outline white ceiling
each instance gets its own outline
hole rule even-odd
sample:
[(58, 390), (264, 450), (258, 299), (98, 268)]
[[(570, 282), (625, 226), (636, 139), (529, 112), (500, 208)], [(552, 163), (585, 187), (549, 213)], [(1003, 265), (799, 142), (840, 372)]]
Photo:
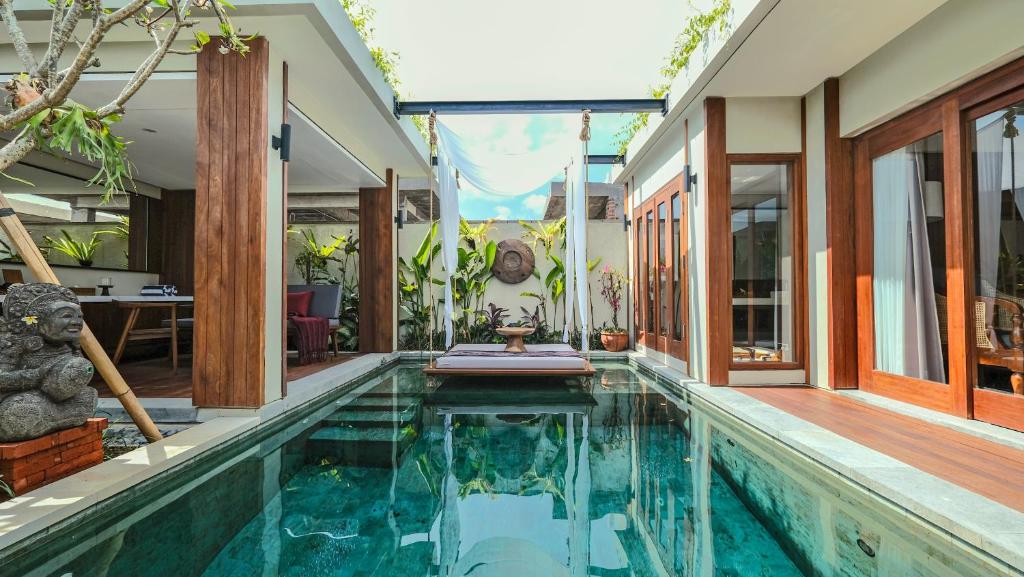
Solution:
[[(197, 113), (196, 108), (196, 81), (194, 72), (162, 73), (154, 75), (130, 101), (122, 120), (115, 131), (129, 142), (128, 152), (136, 180), (164, 189), (192, 189), (194, 185)], [(358, 159), (321, 129), (293, 105), (288, 118), (292, 126), (291, 159), (289, 166), (289, 187), (292, 192), (351, 192), (363, 187), (379, 187), (384, 183)], [(126, 80), (126, 76), (119, 74), (89, 75), (79, 83), (72, 95), (73, 99), (93, 107), (101, 106), (114, 98)], [(82, 186), (78, 181), (25, 167), (12, 172), (38, 186), (50, 187), (58, 194), (65, 189), (77, 189)]]
[(943, 4), (947, 0), (780, 0), (708, 85), (706, 94), (730, 97), (757, 96), (802, 96), (819, 84), (824, 78), (839, 76), (928, 14)]

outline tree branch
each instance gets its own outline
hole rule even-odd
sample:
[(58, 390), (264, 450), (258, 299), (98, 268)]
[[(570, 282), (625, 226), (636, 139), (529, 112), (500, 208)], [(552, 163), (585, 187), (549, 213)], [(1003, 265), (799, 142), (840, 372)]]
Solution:
[[(50, 42), (38, 69), (38, 73), (52, 82), (56, 79), (58, 62), (71, 38), (72, 34), (79, 22), (84, 9), (84, 1), (73, 1), (68, 12), (62, 12), (58, 22), (58, 15), (56, 10), (51, 28)], [(58, 6), (63, 2), (57, 2)]]
[(23, 133), (5, 145), (0, 150), (0, 173), (5, 172), (12, 166), (25, 157), (36, 145), (35, 139), (31, 134)]
[(25, 72), (32, 72), (36, 70), (36, 60), (30, 49), (24, 33), (19, 24), (13, 10), (12, 0), (0, 0), (0, 15), (5, 23), (13, 44), (23, 66)]

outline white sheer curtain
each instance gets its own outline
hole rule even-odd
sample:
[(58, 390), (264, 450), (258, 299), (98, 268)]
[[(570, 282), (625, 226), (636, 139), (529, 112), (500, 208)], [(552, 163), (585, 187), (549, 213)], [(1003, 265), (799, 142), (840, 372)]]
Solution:
[(941, 340), (927, 232), (923, 190), (924, 182), (923, 150), (916, 144), (876, 158), (873, 162), (874, 265), (873, 292), (875, 339), (875, 368), (890, 373), (945, 383)]
[(566, 183), (566, 253), (564, 263), (566, 274), (566, 295), (565, 326), (563, 332), (563, 342), (568, 342), (570, 325), (573, 321), (577, 308), (580, 319), (582, 350), (589, 351), (589, 316), (587, 262), (587, 234), (586, 229), (588, 210), (586, 188), (587, 177), (586, 154), (586, 142), (581, 140), (568, 168)]
[[(994, 297), (997, 282), (1001, 220), (1004, 143), (1002, 134), (1004, 121), (998, 120), (977, 131), (976, 142), (977, 205), (979, 269), (979, 285), (975, 289), (980, 296)], [(986, 313), (987, 321), (991, 323), (992, 307), (987, 307)]]
[[(458, 253), (460, 216), (456, 170), (448, 154), (451, 144), (448, 139), (452, 134), (445, 130), (438, 130), (439, 138), (438, 149), (438, 189), (440, 216), (439, 225), (441, 236), (441, 252), (445, 283), (444, 324), (446, 349), (451, 348), (454, 336), (454, 325), (453, 321), (454, 305), (452, 286), (452, 276), (458, 265)], [(442, 124), (435, 125), (440, 129)]]
[(471, 146), (453, 130), (439, 121), (436, 126), (439, 139), (443, 143), (450, 161), (460, 172), (460, 179), (481, 192), (498, 196), (518, 196), (537, 189), (563, 170), (575, 147), (575, 136), (570, 130), (551, 137), (538, 146), (531, 146), (520, 151), (504, 152), (494, 152)]

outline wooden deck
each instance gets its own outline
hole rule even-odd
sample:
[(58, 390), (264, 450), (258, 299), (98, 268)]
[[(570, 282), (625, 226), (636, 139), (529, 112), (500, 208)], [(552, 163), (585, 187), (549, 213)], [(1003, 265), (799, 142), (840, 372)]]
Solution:
[(877, 407), (832, 392), (806, 387), (744, 387), (737, 390), (782, 410), (919, 469), (1019, 511), (1024, 511), (1024, 451), (953, 430), (946, 427)]
[[(177, 374), (172, 374), (170, 360), (160, 359), (126, 363), (120, 363), (119, 369), (136, 396), (142, 398), (192, 398), (192, 361), (191, 356), (182, 356)], [(328, 361), (301, 366), (293, 358), (289, 358), (287, 377), (290, 382), (359, 357), (361, 353), (343, 353), (337, 356), (329, 355)], [(98, 375), (92, 384), (98, 389), (100, 397), (110, 398), (114, 396)]]

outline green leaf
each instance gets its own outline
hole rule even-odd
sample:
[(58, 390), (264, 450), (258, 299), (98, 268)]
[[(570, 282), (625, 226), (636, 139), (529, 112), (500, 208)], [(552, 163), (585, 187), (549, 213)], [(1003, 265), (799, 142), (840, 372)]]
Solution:
[(197, 42), (200, 47), (204, 46), (210, 42), (210, 35), (204, 31), (200, 30), (195, 32), (195, 37)]

